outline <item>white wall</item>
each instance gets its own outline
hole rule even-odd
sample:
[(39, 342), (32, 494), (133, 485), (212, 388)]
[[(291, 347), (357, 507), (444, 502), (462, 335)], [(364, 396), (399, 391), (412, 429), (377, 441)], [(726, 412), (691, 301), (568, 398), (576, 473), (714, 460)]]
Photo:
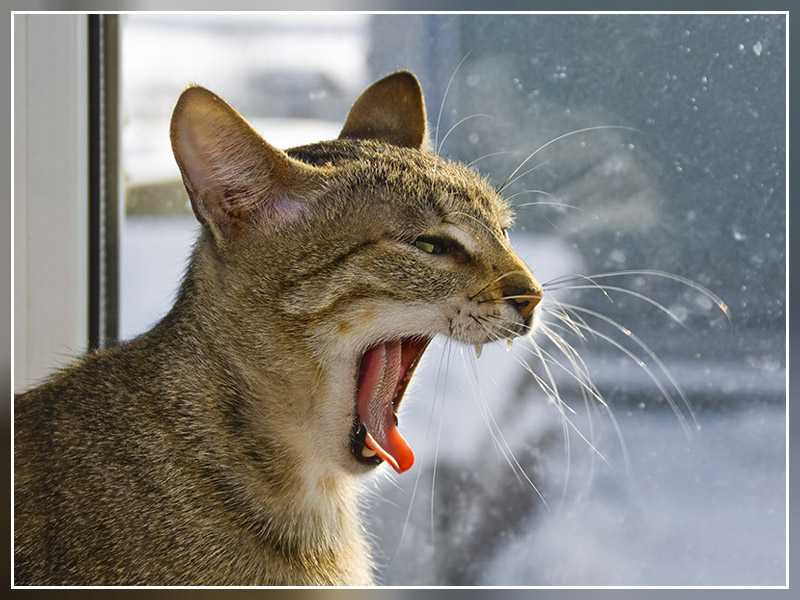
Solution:
[(14, 189), (13, 218), (14, 254), (14, 389), (18, 392), (30, 387), (33, 382), (85, 351), (88, 337), (88, 48), (86, 15), (34, 15), (14, 15), (13, 65)]

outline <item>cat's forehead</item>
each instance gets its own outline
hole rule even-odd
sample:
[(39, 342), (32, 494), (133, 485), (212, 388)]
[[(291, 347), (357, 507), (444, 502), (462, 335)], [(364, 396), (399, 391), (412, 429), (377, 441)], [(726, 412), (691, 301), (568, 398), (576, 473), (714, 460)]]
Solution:
[(402, 200), (407, 210), (416, 207), (422, 211), (432, 211), (439, 219), (468, 228), (505, 228), (510, 226), (513, 216), (511, 208), (485, 177), (463, 164), (447, 160), (430, 153), (366, 141), (336, 140), (292, 149), (288, 151), (291, 156), (312, 165), (331, 168), (337, 175), (336, 179), (339, 184), (359, 188), (353, 193), (367, 193), (371, 190), (388, 190), (398, 203)]
[(439, 165), (434, 171), (434, 195), (444, 216), (448, 222), (461, 224), (468, 228), (494, 226), (503, 229), (511, 225), (513, 213), (508, 203), (486, 179), (473, 170), (461, 164), (448, 162)]

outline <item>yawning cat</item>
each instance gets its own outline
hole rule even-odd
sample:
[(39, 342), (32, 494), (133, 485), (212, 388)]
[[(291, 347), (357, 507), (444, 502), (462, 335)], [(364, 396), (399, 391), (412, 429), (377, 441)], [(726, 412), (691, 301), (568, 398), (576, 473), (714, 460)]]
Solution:
[(358, 518), (359, 478), (384, 462), (400, 473), (411, 468), (415, 456), (398, 428), (397, 410), (411, 376), (431, 338), (439, 334), (471, 346), (523, 335), (533, 328), (542, 291), (527, 266), (512, 252), (506, 232), (513, 214), (502, 196), (472, 169), (437, 157), (428, 146), (423, 98), (415, 76), (403, 71), (376, 82), (354, 103), (338, 139), (282, 151), (268, 144), (230, 107), (207, 89), (193, 86), (180, 95), (170, 129), (173, 148), (194, 212), (203, 227), (174, 307), (152, 330), (122, 346), (91, 354), (15, 400), (15, 584), (284, 585), (368, 585), (372, 582), (370, 550)]

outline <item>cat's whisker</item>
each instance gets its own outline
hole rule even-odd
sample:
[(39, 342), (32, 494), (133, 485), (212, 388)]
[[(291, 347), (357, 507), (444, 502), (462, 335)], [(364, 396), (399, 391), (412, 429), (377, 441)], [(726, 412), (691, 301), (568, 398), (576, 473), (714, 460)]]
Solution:
[(494, 117), (490, 115), (486, 114), (474, 114), (468, 116), (461, 119), (452, 126), (445, 135), (442, 140), (439, 146), (436, 150), (436, 154), (440, 156), (441, 154), (441, 148), (444, 146), (445, 142), (450, 135), (458, 126), (467, 121), (474, 118), (483, 117), (491, 119), (494, 119)]
[[(611, 422), (619, 441), (627, 471), (631, 472), (631, 465), (627, 448), (621, 428), (608, 403), (596, 386), (592, 383), (590, 374), (587, 366), (576, 350), (561, 337), (545, 325), (540, 328), (545, 335), (570, 363), (575, 370), (570, 369), (549, 353), (541, 349), (544, 354), (556, 365), (577, 382), (583, 394), (587, 405), (588, 399), (585, 394), (591, 396), (605, 411)], [(591, 417), (587, 411), (587, 416)]]
[[(477, 389), (481, 397), (481, 402), (485, 409), (485, 413), (481, 411), (490, 433), (498, 449), (517, 477), (521, 484), (523, 479), (531, 487), (540, 499), (547, 510), (549, 511), (549, 505), (540, 491), (530, 478), (525, 470), (519, 462), (509, 444), (503, 435), (502, 430), (496, 420), (487, 400), (483, 395), (482, 389), (477, 378), (477, 368), (475, 368), (475, 383), (473, 390)], [(470, 356), (474, 366), (475, 357)], [(502, 446), (498, 443), (498, 439), (502, 442)]]
[(586, 324), (584, 320), (578, 315), (571, 315), (564, 309), (560, 307), (560, 302), (551, 296), (550, 295), (547, 299), (549, 303), (556, 304), (558, 308), (556, 309), (550, 307), (546, 304), (544, 304), (542, 309), (544, 313), (552, 316), (562, 322), (566, 328), (580, 339), (585, 341), (587, 339), (584, 333), (574, 322), (573, 317), (578, 320)]
[[(561, 420), (564, 444), (566, 465), (564, 489), (565, 490), (570, 477), (571, 461), (571, 443), (569, 433), (570, 426), (577, 432), (579, 436), (585, 440), (589, 447), (594, 447), (583, 435), (574, 424), (565, 411), (565, 408), (572, 410), (562, 399), (558, 390), (556, 382), (538, 345), (534, 343), (532, 347), (539, 358), (549, 382), (549, 387), (553, 393), (550, 398), (561, 416)], [(533, 376), (534, 370), (524, 361), (516, 355), (514, 357), (517, 362), (523, 365)], [(540, 376), (534, 375), (537, 380), (542, 380)], [(540, 381), (540, 388), (543, 382)]]
[(500, 189), (501, 192), (512, 185), (517, 181), (521, 179), (532, 172), (550, 163), (553, 159), (548, 159), (521, 173), (512, 179), (506, 181)]
[[(561, 396), (552, 373), (546, 365), (553, 364), (559, 367), (578, 382), (579, 386), (591, 395), (605, 410), (611, 420), (620, 442), (626, 466), (630, 472), (630, 463), (627, 450), (627, 446), (618, 423), (605, 399), (591, 381), (588, 368), (575, 350), (564, 341), (560, 336), (556, 336), (571, 349), (571, 352), (562, 349), (565, 356), (575, 368), (578, 373), (571, 370), (545, 350), (531, 338), (529, 338), (533, 350), (524, 346), (523, 349), (537, 356), (546, 372), (550, 385), (528, 365), (524, 361), (520, 362), (534, 378), (540, 387), (553, 401), (559, 411), (568, 424), (581, 438), (604, 462), (608, 463), (607, 459), (567, 416), (564, 409), (576, 416), (576, 411), (565, 402)], [(540, 330), (547, 331), (545, 324), (540, 326)], [(554, 341), (552, 335), (547, 335), (548, 339)], [(508, 333), (514, 333), (510, 330), (505, 328)], [(554, 342), (557, 347), (560, 345)]]
[[(474, 360), (471, 356), (472, 374), (474, 379), (474, 383), (471, 387), (473, 394), (473, 401), (475, 402), (482, 419), (487, 427), (494, 448), (499, 461), (505, 460), (519, 481), (521, 482), (521, 478), (517, 472), (514, 465), (507, 452), (503, 447), (498, 436), (500, 429), (492, 426), (493, 417), (487, 400), (481, 392), (480, 397), (476, 395), (475, 390), (480, 388), (477, 367)], [(462, 361), (466, 370), (468, 371), (465, 357), (462, 351)]]
[[(599, 319), (609, 324), (633, 340), (638, 346), (642, 348), (665, 375), (678, 394), (689, 411), (692, 419), (698, 428), (697, 422), (692, 407), (678, 382), (657, 355), (629, 330), (614, 320), (595, 311), (570, 305), (562, 305), (574, 315), (579, 311)], [(648, 375), (658, 386), (663, 396), (673, 410), (687, 435), (692, 437), (687, 423), (671, 396), (652, 371), (637, 357), (627, 348), (591, 327), (583, 321), (580, 327), (609, 342), (627, 354), (638, 365), (643, 368)], [(703, 293), (707, 293), (719, 308), (728, 316), (727, 307), (720, 299), (700, 285), (678, 276), (658, 271), (627, 271), (615, 273), (603, 273), (592, 276), (592, 279), (611, 277), (618, 274), (630, 275), (635, 274), (648, 274), (665, 277), (687, 284), (693, 284), (689, 286)], [(633, 295), (654, 305), (679, 323), (681, 322), (672, 312), (656, 301), (646, 296), (630, 290), (613, 286), (603, 286), (604, 288)], [(574, 328), (575, 324), (570, 319), (569, 326)], [(555, 313), (549, 312), (558, 318), (563, 318)]]
[(640, 133), (640, 131), (634, 128), (626, 126), (607, 125), (605, 126), (596, 126), (578, 129), (558, 136), (545, 143), (528, 155), (507, 178), (503, 184), (499, 188), (500, 192), (508, 186), (511, 179), (523, 168), (525, 164), (533, 158), (540, 152), (549, 146), (563, 139), (582, 133), (599, 130), (618, 129), (627, 130)]
[[(598, 221), (600, 217), (596, 214), (577, 206), (565, 203), (559, 199), (550, 202), (544, 201), (529, 202), (515, 205), (515, 209), (534, 206), (556, 206), (562, 208), (570, 209), (585, 213), (593, 217)], [(508, 197), (507, 199), (510, 200), (515, 197), (527, 193), (540, 193), (552, 196), (540, 190), (527, 190)]]
[(477, 297), (486, 291), (491, 287), (500, 281), (508, 277), (514, 276), (518, 274), (525, 273), (521, 270), (513, 270), (505, 273), (497, 277), (479, 290), (471, 296), (469, 298), (470, 301), (474, 300)]
[[(430, 515), (431, 539), (431, 545), (434, 545), (434, 534), (435, 528), (434, 511), (435, 487), (438, 462), (442, 430), (442, 425), (444, 420), (446, 392), (442, 392), (442, 396), (439, 421), (438, 426), (435, 449), (434, 460), (432, 469), (431, 484)], [(447, 352), (447, 359), (445, 367), (445, 380), (449, 371), (452, 354), (454, 346), (451, 339), (448, 339), (446, 346)]]
[(563, 354), (575, 369), (574, 371), (562, 363), (551, 354), (546, 351), (539, 345), (541, 352), (549, 359), (551, 363), (559, 367), (568, 375), (576, 381), (580, 387), (584, 388), (598, 403), (607, 408), (609, 408), (604, 398), (592, 383), (588, 372), (582, 366), (577, 363), (577, 354), (574, 349), (566, 343), (563, 339), (545, 326), (540, 328), (542, 332)]
[[(590, 439), (595, 440), (594, 430), (593, 409), (597, 406), (591, 402), (587, 389), (594, 392), (601, 398), (600, 402), (605, 403), (602, 395), (592, 381), (585, 363), (573, 346), (547, 324), (541, 324), (540, 329), (550, 341), (567, 359), (574, 368), (587, 385), (579, 388), (584, 405), (586, 418), (588, 422), (588, 433)], [(590, 469), (586, 479), (588, 487), (593, 479), (597, 453), (591, 452), (589, 461)], [(620, 430), (618, 434), (626, 464), (629, 464), (626, 444)], [(610, 408), (606, 404), (606, 411), (617, 428), (616, 420)], [(557, 326), (566, 330), (563, 326)]]
[[(593, 310), (573, 305), (563, 304), (565, 308), (571, 311), (577, 311), (594, 317), (607, 323), (630, 339), (646, 353), (668, 380), (678, 394), (687, 410), (696, 428), (699, 428), (693, 408), (681, 386), (666, 366), (650, 348), (630, 330), (626, 328), (614, 320)], [(592, 333), (618, 349), (631, 359), (639, 367), (644, 371), (657, 387), (677, 418), (688, 440), (693, 436), (687, 420), (680, 408), (664, 384), (647, 364), (631, 350), (610, 336), (599, 331), (595, 328), (590, 328)]]
[(563, 276), (549, 281), (542, 284), (543, 290), (553, 291), (565, 289), (568, 289), (567, 283), (571, 283), (577, 281), (585, 282), (587, 281), (591, 283), (593, 288), (601, 291), (606, 298), (613, 304), (613, 301), (608, 293), (604, 290), (603, 286), (595, 281), (592, 276), (579, 275)]
[[(607, 292), (611, 291), (629, 295), (648, 303), (654, 306), (658, 309), (663, 312), (682, 327), (687, 330), (690, 330), (681, 319), (676, 314), (661, 303), (646, 295), (629, 289), (616, 286), (602, 285), (602, 289), (605, 295), (613, 302)], [(578, 285), (560, 287), (559, 289), (579, 290), (582, 289), (596, 289), (596, 286)]]
[(483, 155), (477, 158), (466, 164), (467, 167), (470, 168), (475, 164), (480, 161), (491, 157), (510, 154), (517, 154), (519, 151), (497, 151), (499, 152), (494, 152)]
[(692, 280), (682, 276), (667, 272), (658, 270), (640, 269), (631, 269), (611, 272), (606, 272), (595, 274), (589, 276), (581, 275), (571, 275), (559, 277), (544, 283), (543, 289), (564, 289), (561, 287), (556, 287), (581, 279), (591, 281), (605, 278), (625, 276), (648, 276), (672, 280), (682, 284), (696, 291), (710, 300), (727, 318), (730, 323), (732, 319), (730, 309), (726, 303), (717, 295), (704, 286)]
[(438, 137), (441, 121), (441, 119), (448, 94), (456, 75), (460, 68), (470, 55), (472, 50), (469, 50), (460, 61), (455, 68), (449, 80), (441, 101), (436, 123), (434, 146), (435, 153), (438, 155), (438, 150), (439, 146), (438, 141)]
[[(440, 356), (434, 384), (434, 390), (428, 422), (421, 455), (419, 461), (421, 467), (424, 463), (429, 445), (429, 441), (439, 390), (439, 385), (442, 367), (444, 360), (445, 352), (452, 342), (451, 338), (446, 338), (445, 347)], [(410, 520), (415, 498), (419, 487), (420, 479), (423, 469), (419, 468), (416, 475), (409, 503), (401, 533), (393, 558), (394, 560), (399, 555)], [(442, 392), (443, 397), (445, 392)]]

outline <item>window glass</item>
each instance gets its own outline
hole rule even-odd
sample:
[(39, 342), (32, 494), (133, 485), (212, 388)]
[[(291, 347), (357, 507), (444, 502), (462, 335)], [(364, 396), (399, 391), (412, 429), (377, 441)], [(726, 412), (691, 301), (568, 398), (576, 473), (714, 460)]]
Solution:
[(552, 311), (535, 337), (540, 353), (522, 341), (485, 347), (482, 355), (438, 340), (421, 367), (400, 422), (417, 455), (416, 471), (379, 483), (366, 512), (382, 583), (400, 585), (779, 585), (785, 584), (786, 68), (785, 15), (298, 15), (127, 15), (123, 21), (123, 164), (126, 186), (121, 327), (123, 338), (144, 331), (168, 310), (198, 230), (169, 149), (169, 113), (182, 88), (193, 82), (209, 87), (240, 111), (270, 142), (281, 148), (336, 136), (351, 103), (368, 83), (397, 69), (413, 70), (425, 91), (433, 141), (439, 154), (475, 165), (518, 207), (512, 242), (545, 287)]

